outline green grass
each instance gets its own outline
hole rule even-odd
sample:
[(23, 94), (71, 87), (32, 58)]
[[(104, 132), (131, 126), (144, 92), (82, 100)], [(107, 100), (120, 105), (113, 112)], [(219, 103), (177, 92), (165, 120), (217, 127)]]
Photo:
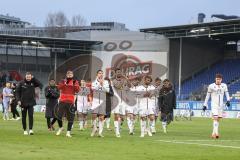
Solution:
[[(171, 123), (168, 129), (168, 134), (164, 135), (160, 126), (160, 122), (157, 122), (157, 134), (150, 137), (140, 138), (139, 124), (137, 124), (136, 132), (134, 136), (129, 136), (126, 124), (124, 124), (122, 132), (122, 137), (118, 139), (114, 137), (114, 132), (105, 130), (104, 131), (105, 138), (90, 137), (90, 129), (79, 132), (77, 122), (73, 131), (73, 138), (66, 138), (65, 133), (58, 137), (52, 132), (47, 131), (46, 126), (46, 122), (42, 113), (35, 113), (35, 121), (34, 126), (35, 136), (24, 136), (21, 127), (21, 121), (6, 121), (0, 120), (0, 160), (9, 160), (14, 159), (19, 160), (38, 159), (51, 160), (49, 159), (59, 160), (88, 159), (93, 160), (97, 159), (106, 160), (114, 159), (129, 160), (139, 160), (146, 159), (153, 160), (157, 159), (170, 160), (221, 160), (223, 159), (240, 160), (240, 119), (223, 119), (220, 125), (221, 132), (221, 138), (218, 140), (212, 140), (209, 138), (212, 128), (212, 124), (211, 119), (197, 118), (193, 119), (193, 121), (179, 121)], [(233, 148), (229, 148), (226, 146), (233, 146)], [(190, 143), (188, 144), (181, 144), (183, 143)]]

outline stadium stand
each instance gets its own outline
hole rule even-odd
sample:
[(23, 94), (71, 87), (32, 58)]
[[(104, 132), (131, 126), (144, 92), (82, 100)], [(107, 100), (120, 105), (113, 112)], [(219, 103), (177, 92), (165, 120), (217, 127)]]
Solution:
[(223, 82), (227, 84), (229, 88), (229, 92), (232, 97), (233, 100), (237, 100), (240, 99), (240, 59), (225, 59), (213, 65), (207, 69), (197, 74), (190, 79), (183, 82), (182, 86), (181, 95), (180, 99), (184, 99), (189, 100), (187, 99), (198, 100), (203, 100), (205, 96), (207, 88), (207, 85), (214, 82), (214, 77), (216, 73), (220, 73), (224, 76)]

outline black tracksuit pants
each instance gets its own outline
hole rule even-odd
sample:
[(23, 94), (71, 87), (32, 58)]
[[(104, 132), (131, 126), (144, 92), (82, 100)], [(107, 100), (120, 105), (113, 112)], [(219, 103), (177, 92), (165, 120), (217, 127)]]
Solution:
[(28, 113), (29, 123), (29, 130), (32, 130), (33, 128), (33, 119), (34, 107), (32, 106), (24, 106), (24, 108), (23, 106), (21, 110), (22, 116), (22, 125), (24, 132), (27, 128), (26, 119), (27, 119), (27, 115)]

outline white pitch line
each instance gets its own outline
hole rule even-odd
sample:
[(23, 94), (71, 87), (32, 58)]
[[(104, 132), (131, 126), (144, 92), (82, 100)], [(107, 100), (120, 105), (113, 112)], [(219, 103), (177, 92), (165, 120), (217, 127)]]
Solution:
[(196, 145), (203, 146), (214, 147), (225, 148), (240, 149), (240, 147), (236, 146), (233, 146), (219, 145), (210, 144), (198, 143), (185, 142), (179, 141), (174, 141), (160, 140), (155, 140), (157, 141), (167, 143), (181, 144)]
[(236, 141), (236, 142), (240, 141), (240, 140), (229, 140), (215, 139), (201, 140), (199, 140), (195, 139), (197, 140), (191, 139), (193, 140), (168, 140), (171, 141), (178, 141), (185, 142), (183, 141), (195, 142), (193, 141), (198, 142), (209, 142), (207, 141), (212, 142), (217, 142), (215, 141), (219, 142), (224, 141), (222, 142), (227, 141), (232, 142)]

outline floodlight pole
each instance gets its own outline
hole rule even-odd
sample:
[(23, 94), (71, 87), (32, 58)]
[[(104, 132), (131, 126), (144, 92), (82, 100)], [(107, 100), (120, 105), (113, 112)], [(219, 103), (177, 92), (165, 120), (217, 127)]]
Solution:
[(57, 53), (55, 49), (54, 54), (54, 78), (56, 82), (57, 75), (56, 71), (57, 73)]
[(8, 53), (9, 49), (8, 51), (8, 44), (7, 39), (5, 43), (6, 45), (5, 51), (6, 55), (6, 62), (5, 66), (6, 72), (8, 69), (9, 58), (8, 55), (9, 57)]
[(182, 72), (182, 37), (180, 37), (179, 53), (179, 83), (178, 87), (179, 85), (178, 92), (178, 98), (180, 98), (181, 94), (181, 82), (182, 74), (181, 76)]

